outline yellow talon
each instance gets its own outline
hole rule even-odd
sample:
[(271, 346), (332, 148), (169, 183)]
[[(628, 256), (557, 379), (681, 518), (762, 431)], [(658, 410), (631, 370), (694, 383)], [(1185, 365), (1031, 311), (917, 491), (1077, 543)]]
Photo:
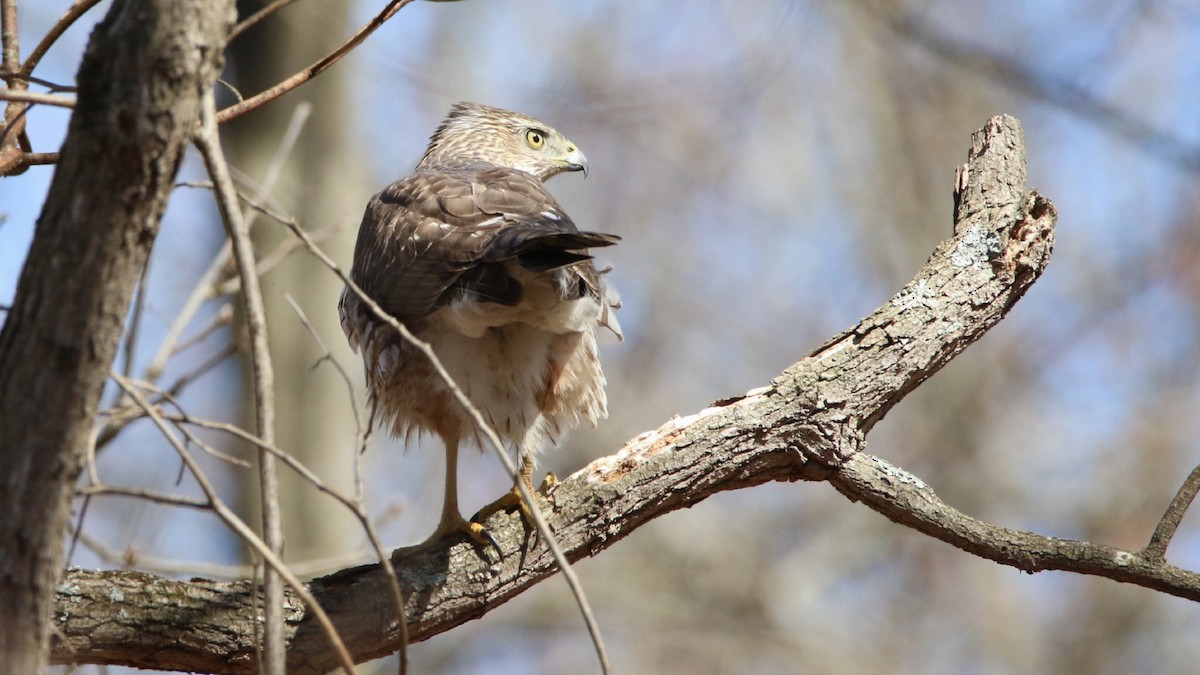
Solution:
[[(519, 488), (515, 486), (498, 499), (480, 509), (472, 518), (472, 522), (481, 522), (498, 512), (507, 510), (514, 507), (518, 508), (529, 530), (536, 534), (537, 530), (536, 524), (531, 507), (522, 497)], [(540, 494), (545, 495), (558, 481), (554, 473), (548, 473), (535, 493), (532, 483), (533, 463), (528, 461), (522, 461), (519, 479), (525, 486), (531, 496)]]

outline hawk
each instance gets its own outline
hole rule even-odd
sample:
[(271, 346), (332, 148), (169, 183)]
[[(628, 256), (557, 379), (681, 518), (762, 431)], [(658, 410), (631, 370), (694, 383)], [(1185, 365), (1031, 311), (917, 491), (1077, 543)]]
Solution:
[[(531, 492), (536, 456), (583, 422), (594, 425), (607, 415), (605, 380), (597, 353), (596, 330), (601, 326), (622, 337), (614, 314), (620, 303), (592, 262), (587, 249), (616, 244), (616, 235), (580, 231), (543, 185), (559, 172), (588, 171), (586, 156), (569, 140), (546, 124), (518, 113), (472, 103), (457, 103), (436, 130), (413, 173), (376, 194), (367, 205), (357, 239), (351, 278), (386, 311), (432, 348), (452, 378), (520, 462), (519, 478)], [(362, 354), (373, 417), (406, 440), (426, 432), (441, 437), (446, 451), (445, 492), (440, 522), (429, 542), (451, 533), (465, 533), (479, 543), (496, 542), (481, 524), (486, 515), (515, 503), (532, 526), (531, 514), (515, 485), (510, 493), (467, 520), (460, 514), (457, 498), (457, 458), (460, 442), (481, 443), (481, 432), (425, 356), (382, 321), (347, 286), (339, 301), (340, 322), (353, 350)]]

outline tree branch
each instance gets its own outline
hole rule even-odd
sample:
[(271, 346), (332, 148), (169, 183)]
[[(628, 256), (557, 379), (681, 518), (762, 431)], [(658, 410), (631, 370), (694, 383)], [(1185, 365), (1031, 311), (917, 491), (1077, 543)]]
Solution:
[[(257, 432), (267, 446), (275, 443), (275, 421), (274, 369), (268, 342), (266, 312), (256, 271), (255, 254), (250, 238), (249, 225), (239, 209), (236, 191), (222, 152), (216, 121), (215, 96), (211, 90), (205, 96), (201, 114), (201, 125), (194, 138), (214, 185), (214, 193), (241, 281), (241, 294), (251, 346), (250, 353)], [(271, 565), (264, 568), (263, 671), (269, 675), (285, 675), (285, 656), (283, 578)], [(276, 457), (260, 449), (258, 456), (261, 520), (264, 543), (274, 555), (282, 559), (284, 546)]]
[[(78, 102), (19, 282), (13, 305), (0, 334), (0, 512), (7, 514), (0, 521), (0, 591), (0, 655), (10, 672), (42, 672), (47, 650), (54, 587), (60, 573), (72, 491), (82, 468), (102, 390), (122, 333), (132, 293), (153, 244), (176, 171), (199, 115), (201, 93), (213, 85), (223, 62), (224, 38), (235, 17), (232, 1), (117, 2), (93, 32), (78, 75)], [(4, 23), (15, 30), (15, 11)]]
[(943, 541), (972, 554), (1031, 573), (1056, 570), (1092, 575), (1141, 586), (1194, 601), (1200, 601), (1200, 574), (1169, 565), (1152, 553), (1128, 551), (1083, 541), (1063, 539), (1002, 527), (975, 519), (942, 502), (928, 485), (915, 476), (865, 452), (848, 459), (830, 482), (843, 494), (854, 501), (860, 501), (894, 521)]
[[(249, 98), (232, 105), (220, 111), (216, 116), (217, 124), (223, 124), (263, 105), (279, 97), (312, 79), (330, 67), (361, 43), (372, 33), (412, 0), (390, 0), (388, 4), (370, 21), (339, 47), (319, 60), (281, 82)], [(278, 7), (272, 6), (272, 11)]]
[[(718, 492), (778, 481), (828, 480), (851, 499), (861, 501), (901, 523), (980, 555), (1005, 562), (1037, 560), (1021, 569), (1073, 569), (1191, 597), (1200, 587), (1196, 574), (1147, 565), (1121, 567), (1113, 549), (1012, 531), (972, 520), (941, 503), (920, 480), (861, 452), (865, 434), (898, 401), (1000, 321), (1043, 271), (1053, 247), (1056, 213), (1050, 203), (1025, 187), (1024, 141), (1016, 119), (996, 116), (974, 138), (967, 165), (960, 170), (956, 187), (954, 237), (942, 243), (908, 285), (855, 327), (835, 337), (763, 387), (667, 423), (630, 441), (616, 454), (596, 460), (549, 492), (546, 515), (570, 561), (597, 554), (651, 519), (697, 503)], [(234, 674), (253, 670), (253, 618), (248, 582), (170, 581), (138, 573), (70, 571), (59, 598), (57, 626), (66, 641), (56, 647), (56, 661), (164, 667), (163, 650), (183, 650), (187, 668)], [(409, 638), (416, 642), (477, 618), (556, 572), (554, 561), (542, 544), (524, 550), (524, 527), (518, 514), (500, 513), (488, 521), (505, 555), (492, 565), (460, 538), (445, 539), (419, 551), (399, 550), (392, 556), (404, 588)], [(400, 630), (385, 575), (377, 564), (344, 570), (311, 582), (308, 588), (326, 610), (357, 661), (388, 655), (398, 647)], [(336, 666), (328, 644), (311, 618), (299, 612), (290, 617), (289, 673), (319, 673)], [(122, 588), (153, 584), (154, 594), (126, 593), (118, 606), (108, 590), (114, 583)], [(209, 630), (220, 638), (181, 648), (177, 635)], [(1061, 549), (1067, 547), (1093, 564), (1067, 567)], [(162, 603), (183, 602), (183, 612), (163, 612)], [(1055, 541), (1059, 557), (1043, 555)]]

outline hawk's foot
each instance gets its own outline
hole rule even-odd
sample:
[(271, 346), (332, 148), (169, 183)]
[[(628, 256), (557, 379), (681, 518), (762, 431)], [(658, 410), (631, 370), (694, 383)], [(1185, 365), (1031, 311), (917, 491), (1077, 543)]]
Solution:
[[(531, 532), (537, 533), (536, 522), (529, 504), (523, 499), (518, 488), (515, 486), (498, 499), (480, 509), (470, 520), (475, 523), (480, 523), (496, 513), (514, 508), (519, 509), (523, 519)], [(527, 477), (526, 487), (532, 495), (544, 495), (559, 482), (553, 473), (548, 473), (535, 492), (532, 487), (531, 476)]]
[(536, 530), (535, 523), (529, 506), (522, 497), (518, 489), (515, 486), (501, 497), (481, 508), (470, 520), (474, 523), (481, 523), (496, 513), (509, 510), (515, 507), (520, 510), (523, 518), (530, 528)]
[(422, 548), (449, 535), (463, 534), (481, 546), (490, 546), (495, 549), (498, 555), (502, 554), (500, 546), (495, 537), (479, 522), (475, 519), (467, 520), (457, 512), (451, 515), (444, 515), (436, 530), (423, 542), (413, 548)]

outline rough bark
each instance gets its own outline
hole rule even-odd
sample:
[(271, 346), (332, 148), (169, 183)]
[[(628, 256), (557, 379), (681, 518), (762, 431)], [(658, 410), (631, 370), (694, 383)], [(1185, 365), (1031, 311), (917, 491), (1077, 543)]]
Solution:
[(176, 170), (193, 133), (203, 91), (212, 86), (220, 70), (225, 37), (234, 18), (232, 1), (160, 0), (156, 2), (116, 2), (94, 32), (79, 71), (77, 105), (0, 340), (0, 508), (0, 598), (0, 659), (8, 672), (40, 673), (46, 661), (54, 587), (61, 573), (63, 540), (75, 481), (81, 469), (99, 399), (122, 333), (129, 302), (157, 233)]
[[(879, 309), (778, 376), (769, 385), (665, 424), (632, 440), (615, 454), (597, 460), (552, 489), (543, 508), (571, 560), (598, 553), (652, 518), (696, 503), (715, 493), (774, 481), (827, 480), (852, 501), (860, 501), (899, 522), (971, 552), (1024, 570), (1065, 569), (1138, 584), (1191, 599), (1200, 599), (1200, 576), (1141, 554), (1020, 532), (977, 521), (941, 502), (921, 480), (862, 451), (866, 433), (897, 402), (1002, 319), (1044, 270), (1053, 247), (1056, 214), (1051, 203), (1026, 187), (1024, 141), (1016, 119), (997, 116), (975, 135), (967, 164), (960, 169), (955, 189), (954, 236), (941, 244), (914, 279)], [(65, 640), (55, 647), (56, 662), (106, 663), (231, 673), (254, 670), (254, 616), (247, 582), (175, 581), (140, 573), (69, 570), (58, 599), (56, 621)], [(420, 551), (400, 550), (394, 556), (405, 591), (410, 640), (420, 640), (481, 616), (556, 571), (546, 548), (526, 541), (520, 517), (498, 514), (488, 523), (504, 549), (498, 562), (460, 539), (445, 540)], [(376, 564), (341, 571), (311, 582), (311, 590), (331, 616), (357, 661), (395, 652), (400, 634), (384, 576)], [(336, 665), (327, 642), (295, 597), (289, 603), (289, 673), (322, 673)]]

